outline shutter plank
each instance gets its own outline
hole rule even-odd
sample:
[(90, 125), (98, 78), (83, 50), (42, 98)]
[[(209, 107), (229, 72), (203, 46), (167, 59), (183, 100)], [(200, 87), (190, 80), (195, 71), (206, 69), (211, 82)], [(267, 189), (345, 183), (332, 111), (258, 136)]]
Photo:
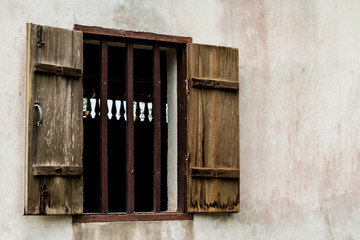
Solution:
[(238, 90), (238, 49), (192, 44), (188, 44), (188, 79), (192, 79), (192, 86), (189, 90), (188, 105), (188, 153), (190, 157), (189, 165), (188, 192), (188, 212), (239, 212), (239, 116), (238, 103), (239, 99)]
[[(80, 32), (42, 26), (42, 46), (38, 47), (36, 42), (37, 38), (37, 25), (27, 24), (27, 92), (26, 115), (26, 178), (25, 214), (45, 214), (49, 215), (68, 214), (81, 214), (83, 207), (83, 181), (81, 173), (75, 177), (51, 176), (35, 176), (41, 167), (61, 166), (65, 169), (82, 168), (82, 145), (83, 139), (82, 116), (82, 78), (74, 80), (70, 69), (78, 69), (82, 71), (83, 38)], [(66, 69), (64, 74), (35, 74), (33, 66), (40, 63), (41, 70), (49, 66), (58, 66), (54, 69)], [(35, 123), (38, 116), (37, 110), (33, 107), (34, 102), (38, 102), (43, 110), (43, 127), (35, 127)], [(46, 188), (46, 194), (41, 194)]]

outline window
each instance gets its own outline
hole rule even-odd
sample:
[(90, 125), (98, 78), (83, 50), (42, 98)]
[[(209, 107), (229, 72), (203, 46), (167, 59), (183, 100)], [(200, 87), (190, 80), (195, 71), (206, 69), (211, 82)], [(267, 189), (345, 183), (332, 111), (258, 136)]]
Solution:
[[(134, 220), (189, 219), (188, 212), (237, 212), (239, 208), (239, 170), (238, 49), (192, 44), (189, 38), (154, 34), (129, 32), (93, 27), (75, 26), (75, 31), (28, 24), (27, 41), (27, 66), (26, 153), (25, 214), (70, 215), (83, 214), (74, 218), (75, 222)], [(167, 191), (172, 185), (166, 182), (167, 163), (177, 161), (177, 209), (172, 212), (167, 211)], [(176, 111), (177, 115), (177, 153), (174, 159), (167, 159), (168, 148), (175, 146), (167, 143), (168, 133), (166, 111)], [(175, 104), (166, 101), (174, 94), (167, 94), (167, 69), (170, 64), (167, 49), (173, 49), (172, 59), (176, 64), (175, 91), (177, 95)]]
[[(84, 58), (83, 91), (85, 114), (83, 121), (84, 131), (84, 153), (83, 157), (84, 175), (84, 213), (137, 212), (153, 212), (168, 211), (167, 160), (168, 153), (167, 148), (168, 143), (167, 60), (171, 65), (176, 65), (176, 48), (160, 47), (153, 41), (142, 42), (142, 45), (134, 44), (134, 40), (111, 38), (86, 34), (84, 44)], [(176, 99), (172, 99), (170, 107), (171, 115), (177, 116), (173, 109), (177, 110)], [(176, 94), (176, 78), (173, 78), (171, 85)], [(172, 153), (170, 161), (177, 162), (177, 156)], [(176, 129), (171, 129), (175, 134), (169, 137), (176, 138)], [(176, 173), (172, 173), (173, 180), (175, 184)], [(106, 103), (105, 109), (101, 109), (102, 102)], [(171, 116), (172, 121), (177, 121)]]

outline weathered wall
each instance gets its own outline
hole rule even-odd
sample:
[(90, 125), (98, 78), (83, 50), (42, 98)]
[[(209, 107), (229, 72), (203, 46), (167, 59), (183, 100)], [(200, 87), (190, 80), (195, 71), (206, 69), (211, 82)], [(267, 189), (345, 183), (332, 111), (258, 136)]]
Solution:
[(360, 3), (355, 1), (261, 1), (242, 1), (240, 11), (241, 53), (240, 57), (241, 93), (240, 101), (241, 109), (241, 212), (239, 216), (244, 239), (360, 239), (360, 193), (359, 189), (360, 179), (360, 103), (359, 99), (360, 81), (360, 42), (359, 15)]
[[(360, 103), (359, 99), (360, 81), (360, 24), (359, 4), (355, 1), (320, 0), (306, 1), (279, 0), (177, 1), (99, 1), (91, 0), (39, 1), (1, 0), (0, 15), (1, 42), (0, 47), (0, 193), (0, 239), (72, 239), (180, 239), (360, 239), (360, 193), (358, 189), (360, 182), (359, 165), (360, 127)], [(71, 224), (71, 217), (23, 217), (23, 202), (25, 71), (25, 43), (26, 21), (71, 29), (75, 24), (177, 35), (193, 37), (193, 42), (236, 47), (240, 48), (240, 83), (241, 212), (237, 214), (195, 215), (193, 221), (138, 222), (90, 224)]]

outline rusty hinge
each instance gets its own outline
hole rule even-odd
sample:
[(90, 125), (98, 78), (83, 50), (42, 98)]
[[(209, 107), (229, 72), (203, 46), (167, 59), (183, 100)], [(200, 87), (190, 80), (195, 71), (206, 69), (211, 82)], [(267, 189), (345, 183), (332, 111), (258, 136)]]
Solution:
[(46, 43), (42, 42), (42, 26), (38, 25), (37, 28), (37, 47), (43, 47), (41, 46), (45, 44)]

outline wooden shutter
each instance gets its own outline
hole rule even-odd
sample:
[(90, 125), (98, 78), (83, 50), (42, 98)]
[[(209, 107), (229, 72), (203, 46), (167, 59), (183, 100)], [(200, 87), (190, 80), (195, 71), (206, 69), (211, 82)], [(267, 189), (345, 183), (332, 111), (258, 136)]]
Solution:
[(238, 49), (222, 47), (192, 44), (188, 44), (188, 110), (187, 114), (188, 122), (188, 154), (189, 158), (188, 191), (188, 212), (239, 212), (239, 112), (238, 105), (239, 101), (238, 64)]
[[(82, 214), (83, 204), (82, 152), (83, 144), (82, 109), (82, 89), (83, 39), (82, 32), (61, 29), (43, 26), (27, 24), (27, 69), (26, 124), (25, 214), (46, 214), (50, 215), (67, 214)], [(40, 121), (41, 111), (43, 115), (43, 122)]]

